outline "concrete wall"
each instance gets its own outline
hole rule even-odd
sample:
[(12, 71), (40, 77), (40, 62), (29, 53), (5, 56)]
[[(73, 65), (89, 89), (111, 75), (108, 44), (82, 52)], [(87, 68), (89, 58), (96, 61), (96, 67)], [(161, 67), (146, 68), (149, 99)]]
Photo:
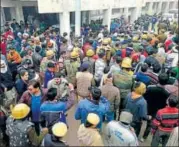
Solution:
[(20, 1), (16, 0), (18, 1), (12, 0), (1, 0), (1, 7), (15, 7), (20, 4), (20, 5), (25, 6), (37, 6), (37, 1), (35, 0), (31, 1), (31, 0), (26, 1), (22, 1), (18, 0)]
[[(137, 7), (137, 1), (141, 1), (143, 2), (145, 0), (81, 0), (81, 11), (84, 11), (91, 10), (89, 11), (96, 10), (108, 9), (109, 7), (114, 8), (120, 8), (133, 7)], [(77, 0), (38, 0), (39, 13), (48, 13), (55, 12), (57, 13), (67, 11), (75, 11), (75, 1)], [(144, 4), (146, 3), (141, 3)], [(50, 8), (49, 6), (50, 4)]]

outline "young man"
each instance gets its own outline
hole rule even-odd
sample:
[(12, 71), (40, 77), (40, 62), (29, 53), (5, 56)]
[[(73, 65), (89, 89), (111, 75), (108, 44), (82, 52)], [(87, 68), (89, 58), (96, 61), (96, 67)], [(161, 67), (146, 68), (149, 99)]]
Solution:
[(19, 99), (19, 103), (24, 103), (31, 107), (31, 117), (32, 121), (35, 125), (35, 127), (37, 134), (39, 134), (40, 128), (39, 124), (40, 120), (40, 108), (41, 104), (45, 101), (46, 97), (47, 90), (41, 89), (41, 86), (39, 82), (35, 80), (30, 80), (28, 86), (28, 90), (24, 92), (20, 100)]
[(165, 146), (173, 129), (179, 125), (178, 123), (179, 119), (178, 117), (179, 113), (179, 109), (177, 107), (178, 101), (178, 97), (171, 95), (167, 100), (167, 106), (165, 108), (158, 110), (156, 117), (153, 121), (152, 130), (153, 136), (154, 134), (152, 141), (151, 146), (155, 146), (153, 147), (159, 146), (160, 140), (162, 140), (162, 146)]
[(19, 79), (15, 82), (15, 86), (18, 94), (18, 101), (22, 95), (27, 89), (28, 84), (28, 80), (29, 76), (27, 71), (25, 70), (21, 70), (20, 73), (20, 79)]
[(107, 121), (109, 121), (113, 120), (118, 119), (119, 112), (120, 102), (121, 98), (120, 100), (120, 92), (118, 88), (114, 86), (113, 85), (113, 78), (112, 74), (108, 74), (107, 77), (107, 79), (105, 81), (105, 85), (104, 85), (101, 87), (102, 95), (103, 96), (107, 98), (108, 98), (108, 99), (110, 103), (110, 111), (108, 112), (106, 118), (107, 116)]
[(109, 122), (105, 128), (104, 135), (105, 140), (108, 145), (111, 146), (139, 146), (138, 141), (138, 140), (135, 133), (133, 128), (130, 125), (133, 119), (133, 115), (129, 112), (125, 110), (121, 112), (120, 117), (120, 121), (113, 121)]
[(57, 122), (62, 122), (66, 123), (66, 118), (65, 114), (67, 110), (68, 110), (73, 106), (75, 97), (73, 85), (71, 84), (69, 84), (70, 93), (68, 98), (65, 99), (67, 100), (60, 99), (58, 102), (56, 99), (57, 93), (57, 89), (55, 88), (50, 88), (47, 93), (47, 100), (40, 106), (41, 120), (43, 128), (45, 126), (51, 129), (52, 126)]
[(85, 123), (88, 113), (92, 112), (98, 114), (100, 118), (100, 123), (98, 124), (98, 128), (101, 128), (102, 124), (103, 118), (108, 111), (109, 110), (109, 106), (110, 106), (109, 102), (105, 97), (101, 97), (101, 90), (99, 88), (95, 87), (90, 87), (89, 89), (90, 93), (89, 97), (79, 101), (75, 114), (75, 119), (77, 120), (81, 120), (81, 123)]
[(44, 88), (48, 88), (47, 87), (48, 82), (54, 78), (55, 76), (55, 71), (54, 73), (55, 69), (55, 64), (51, 62), (50, 61), (47, 65), (47, 69), (45, 73), (44, 80)]
[(53, 147), (62, 146), (64, 147), (69, 146), (61, 139), (66, 135), (67, 131), (67, 125), (64, 123), (60, 122), (55, 124), (54, 124), (52, 128), (52, 134), (48, 133), (44, 138), (41, 146), (46, 147)]
[(99, 116), (97, 114), (93, 113), (89, 113), (88, 115), (85, 123), (80, 125), (80, 126), (77, 133), (78, 138), (79, 142), (81, 145), (82, 146), (104, 146), (101, 135), (100, 134), (97, 128), (98, 123), (99, 125), (100, 120)]

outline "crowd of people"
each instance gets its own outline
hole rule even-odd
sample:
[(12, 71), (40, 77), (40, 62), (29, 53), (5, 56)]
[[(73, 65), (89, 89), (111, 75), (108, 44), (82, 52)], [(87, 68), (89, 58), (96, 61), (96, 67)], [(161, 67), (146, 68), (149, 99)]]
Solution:
[(72, 126), (70, 126), (67, 119), (68, 112), (75, 104), (76, 108), (74, 115), (74, 119), (82, 121), (76, 134), (78, 141), (81, 146), (139, 146), (139, 142), (145, 142), (148, 137), (152, 134), (151, 146), (178, 146), (178, 127), (179, 123), (178, 98), (179, 66), (178, 59), (179, 45), (178, 27), (175, 21), (164, 20), (157, 15), (153, 16), (143, 15), (131, 25), (122, 19), (112, 21), (110, 32), (107, 26), (103, 26), (97, 22), (91, 23), (94, 25), (86, 25), (81, 29), (83, 38), (82, 44), (78, 38), (72, 37), (65, 32), (61, 36), (59, 31), (50, 27), (39, 32), (38, 28), (32, 29), (31, 25), (25, 25), (22, 21), (20, 24), (14, 19), (11, 24), (6, 23), (4, 31), (1, 35), (1, 45), (0, 50), (1, 54), (0, 71), (0, 145), (12, 147), (17, 146), (42, 146), (46, 147), (51, 146), (68, 146), (68, 142), (64, 142), (64, 137)]

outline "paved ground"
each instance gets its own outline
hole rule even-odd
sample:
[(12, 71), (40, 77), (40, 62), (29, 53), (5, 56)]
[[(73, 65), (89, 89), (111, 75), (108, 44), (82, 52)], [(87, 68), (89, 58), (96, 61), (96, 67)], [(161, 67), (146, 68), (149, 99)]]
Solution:
[[(65, 142), (66, 140), (70, 146), (79, 146), (78, 140), (77, 137), (77, 131), (79, 127), (80, 123), (80, 122), (75, 120), (74, 118), (74, 114), (76, 106), (76, 105), (72, 107), (68, 113), (67, 119), (69, 126), (69, 130), (65, 138)], [(151, 138), (151, 136), (149, 136), (149, 137), (144, 143), (140, 143), (140, 146), (150, 146)]]

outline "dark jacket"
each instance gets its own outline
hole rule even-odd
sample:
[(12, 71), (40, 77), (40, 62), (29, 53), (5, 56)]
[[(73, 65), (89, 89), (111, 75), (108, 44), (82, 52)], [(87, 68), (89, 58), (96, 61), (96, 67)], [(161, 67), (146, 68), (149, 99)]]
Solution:
[(9, 90), (13, 88), (14, 84), (14, 82), (13, 82), (11, 73), (9, 70), (5, 73), (0, 73), (0, 86), (2, 89), (7, 88), (7, 90)]
[(42, 58), (42, 56), (40, 54), (36, 53), (35, 52), (32, 56), (32, 58), (34, 66), (34, 70), (37, 72), (41, 71), (40, 70), (40, 65)]
[(165, 107), (166, 105), (166, 101), (170, 94), (160, 85), (151, 85), (147, 87), (147, 90), (145, 94), (144, 93), (144, 98), (146, 99), (148, 106), (148, 114), (154, 117), (159, 109), (161, 109)]
[(46, 147), (58, 147), (63, 146), (61, 147), (69, 146), (67, 145), (62, 141), (56, 139), (58, 138), (56, 138), (52, 135), (50, 134), (48, 134), (44, 137), (44, 141), (43, 144), (44, 142), (43, 146)]
[(19, 99), (22, 95), (24, 91), (25, 92), (27, 89), (27, 83), (25, 83), (22, 79), (18, 79), (15, 83), (15, 87), (17, 91)]
[(49, 70), (46, 70), (44, 80), (44, 88), (48, 88), (47, 87), (48, 82), (54, 78), (55, 76), (54, 72), (50, 72)]

